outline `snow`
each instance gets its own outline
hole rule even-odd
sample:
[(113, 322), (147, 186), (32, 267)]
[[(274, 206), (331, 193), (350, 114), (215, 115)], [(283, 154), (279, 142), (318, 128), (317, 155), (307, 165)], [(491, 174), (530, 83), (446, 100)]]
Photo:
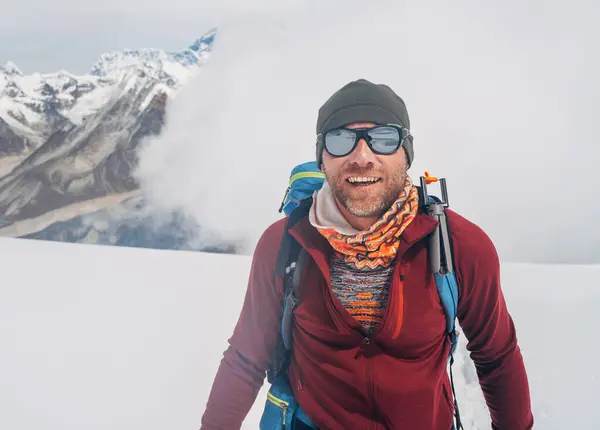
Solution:
[(111, 75), (125, 68), (133, 67), (138, 68), (145, 65), (149, 62), (153, 63), (163, 57), (162, 51), (156, 50), (136, 50), (128, 49), (121, 52), (105, 53), (100, 58), (96, 64), (92, 68), (93, 74), (101, 76)]
[[(42, 75), (38, 73), (26, 76), (11, 79), (25, 95), (17, 98), (12, 102), (21, 105), (19, 109), (22, 113), (28, 109), (25, 104), (36, 104), (43, 106), (46, 101), (54, 96), (46, 96), (40, 92), (46, 84), (56, 91), (56, 98), (64, 103), (65, 108), (61, 109), (62, 113), (76, 124), (81, 123), (83, 117), (99, 109), (107, 100), (114, 87), (102, 85), (97, 77), (85, 76), (78, 77), (65, 72)], [(87, 85), (96, 89), (84, 94), (77, 99), (71, 94), (77, 86)], [(35, 123), (43, 123), (45, 119), (44, 115), (36, 114)], [(0, 98), (0, 102), (11, 99), (6, 98)]]
[[(21, 116), (25, 122), (26, 126), (20, 125), (23, 130), (31, 133), (31, 129), (30, 127), (40, 123), (43, 119), (42, 115), (30, 109), (22, 103), (19, 103), (18, 101), (8, 98), (0, 99), (0, 111), (9, 112), (13, 112), (14, 115)], [(5, 115), (3, 118), (8, 122)], [(15, 124), (18, 128), (20, 126)]]
[[(600, 411), (595, 404), (600, 386), (599, 374), (595, 358), (600, 352), (600, 346), (591, 339), (597, 339), (597, 330), (600, 320), (597, 310), (600, 303), (600, 291), (595, 281), (600, 275), (600, 265), (542, 265), (512, 263), (504, 264), (502, 273), (503, 285), (509, 309), (515, 321), (517, 333), (527, 369), (532, 395), (536, 428), (552, 430), (567, 429), (594, 429), (600, 421)], [(469, 428), (478, 430), (490, 428), (489, 421), (482, 408), (475, 409), (471, 403), (474, 399), (476, 405), (483, 405), (483, 399), (476, 385), (464, 386), (465, 371), (461, 373), (461, 381), (457, 386), (457, 397), (471, 399), (461, 410), (467, 411)], [(455, 365), (458, 370), (465, 361), (471, 368), (470, 375), (475, 375), (471, 362), (464, 352), (464, 335), (461, 344), (461, 354)]]
[(169, 76), (173, 77), (176, 82), (180, 85), (185, 84), (193, 73), (189, 68), (179, 63), (175, 62), (169, 62), (167, 61), (162, 63), (162, 70), (168, 74)]
[[(15, 75), (2, 78), (0, 74), (0, 117), (10, 125), (14, 132), (26, 138), (33, 144), (38, 146), (42, 144), (45, 139), (44, 132), (47, 128), (44, 114), (33, 111), (28, 105), (33, 106), (43, 106), (44, 100), (38, 93), (39, 88), (43, 85), (43, 81), (38, 74), (27, 76)], [(10, 83), (15, 86), (18, 91), (17, 95), (14, 97), (4, 94), (2, 88), (6, 89), (6, 86)], [(7, 79), (3, 86), (2, 79)]]
[(13, 80), (23, 92), (26, 96), (34, 100), (40, 98), (39, 92), (41, 88), (45, 84), (45, 80), (43, 76), (39, 73), (35, 73), (30, 75), (22, 76), (15, 77)]
[(143, 88), (144, 84), (147, 80), (147, 77), (142, 77), (136, 73), (136, 69), (132, 67), (120, 69), (119, 84), (120, 91), (123, 93), (133, 92), (138, 93), (141, 88)]
[(1, 73), (2, 71), (0, 68), (0, 94), (3, 92), (5, 87), (8, 82), (8, 78), (5, 74)]
[(23, 75), (23, 74), (19, 68), (12, 61), (8, 61), (4, 64), (5, 65), (0, 67), (0, 72), (3, 68), (9, 75)]
[(74, 125), (81, 125), (86, 117), (96, 112), (109, 101), (111, 97), (115, 92), (115, 88), (111, 86), (99, 86), (94, 90), (81, 96), (77, 101), (73, 108), (68, 111), (63, 113)]
[(142, 112), (147, 108), (157, 94), (161, 93), (165, 93), (170, 96), (173, 92), (169, 87), (163, 84), (156, 84), (148, 94), (143, 101), (139, 106), (139, 111)]
[(25, 137), (35, 144), (42, 144), (43, 139), (40, 133), (16, 119), (15, 116), (19, 117), (20, 116), (29, 124), (35, 125), (40, 117), (37, 113), (24, 106), (10, 98), (0, 98), (0, 116), (5, 122), (11, 126), (14, 132)]
[[(190, 66), (194, 66), (199, 56), (194, 55), (194, 62), (191, 64), (184, 63), (182, 58), (176, 53), (171, 53), (157, 49), (142, 49), (138, 50), (128, 49), (121, 52), (106, 53), (101, 55), (100, 59), (94, 64), (89, 73), (95, 76), (112, 76), (127, 68), (143, 69), (147, 71), (157, 71), (164, 70), (170, 75), (177, 78), (186, 78), (190, 71)], [(207, 45), (202, 47), (204, 50), (208, 49)]]
[[(187, 47), (182, 53), (171, 53), (158, 49), (127, 49), (123, 51), (102, 54), (88, 75), (78, 76), (63, 70), (51, 73), (23, 75), (15, 65), (9, 62), (4, 67), (0, 67), (0, 116), (4, 119), (19, 133), (32, 140), (34, 144), (41, 145), (52, 132), (45, 114), (37, 114), (26, 105), (37, 105), (44, 111), (45, 103), (58, 101), (57, 111), (75, 125), (81, 125), (87, 116), (96, 112), (107, 104), (116, 91), (127, 91), (134, 88), (140, 90), (144, 87), (138, 83), (158, 80), (159, 85), (168, 87), (173, 91), (179, 88), (189, 80), (203, 63), (210, 48), (205, 42), (215, 36), (213, 31), (194, 43), (200, 51), (192, 53)], [(12, 96), (4, 91), (9, 83), (18, 89), (18, 96)], [(26, 126), (10, 116), (8, 110), (28, 121)], [(50, 94), (44, 94), (43, 90), (49, 86), (55, 92)], [(91, 90), (81, 94), (75, 91), (82, 88)], [(144, 71), (146, 78), (134, 77)], [(191, 53), (186, 57), (185, 52)]]
[[(3, 256), (3, 281), (0, 285), (0, 376), (4, 389), (0, 391), (0, 427), (21, 430), (130, 429), (198, 428), (215, 373), (242, 304), (251, 257), (188, 252), (122, 248), (0, 238), (0, 252)], [(600, 266), (568, 266), (503, 264), (503, 288), (516, 325), (531, 384), (536, 428), (551, 430), (598, 428), (600, 409), (595, 405), (600, 384), (595, 360), (600, 348), (595, 340), (600, 319), (596, 311), (600, 303), (600, 292), (593, 280), (600, 276)], [(467, 430), (491, 428), (471, 363), (461, 342), (454, 370), (459, 404)], [(265, 400), (266, 382), (242, 428), (256, 429)]]

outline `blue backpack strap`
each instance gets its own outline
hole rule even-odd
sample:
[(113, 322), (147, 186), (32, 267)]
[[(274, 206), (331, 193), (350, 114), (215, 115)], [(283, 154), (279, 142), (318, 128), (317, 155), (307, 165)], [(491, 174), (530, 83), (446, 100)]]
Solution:
[(454, 269), (451, 236), (446, 211), (448, 201), (446, 183), (444, 178), (439, 179), (442, 192), (442, 199), (428, 195), (427, 185), (430, 181), (437, 182), (438, 178), (431, 178), (426, 171), (426, 177), (421, 177), (420, 202), (430, 216), (438, 221), (438, 225), (429, 238), (429, 258), (438, 293), (446, 316), (446, 330), (450, 343), (450, 350), (448, 359), (450, 363), (450, 375), (455, 407), (456, 429), (463, 430), (455, 392), (452, 371), (452, 365), (454, 361), (454, 354), (458, 341), (458, 332), (456, 328), (456, 323), (459, 300), (459, 288)]
[(434, 273), (434, 276), (438, 292), (442, 302), (446, 315), (446, 328), (451, 344), (449, 359), (452, 359), (452, 355), (454, 354), (458, 340), (458, 333), (455, 327), (456, 316), (458, 304), (458, 287), (454, 273), (446, 274)]

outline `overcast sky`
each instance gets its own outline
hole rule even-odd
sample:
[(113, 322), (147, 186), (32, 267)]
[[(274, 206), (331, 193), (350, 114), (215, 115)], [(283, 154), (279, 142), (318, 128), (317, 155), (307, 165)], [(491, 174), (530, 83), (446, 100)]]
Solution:
[[(314, 125), (318, 108), (330, 94), (350, 80), (362, 77), (391, 85), (407, 102), (415, 141), (415, 162), (410, 172), (416, 180), (425, 169), (448, 178), (452, 207), (483, 227), (496, 243), (502, 258), (515, 261), (600, 262), (600, 185), (595, 170), (600, 159), (598, 127), (600, 13), (598, 0), (548, 1), (490, 1), (462, 0), (451, 3), (432, 0), (409, 2), (374, 0), (368, 3), (353, 0), (309, 1), (192, 0), (148, 1), (116, 0), (90, 5), (74, 0), (56, 0), (50, 4), (37, 0), (26, 1), (5, 0), (1, 8), (12, 12), (0, 15), (0, 63), (10, 59), (26, 72), (64, 69), (85, 73), (102, 52), (129, 47), (153, 47), (178, 51), (215, 25), (220, 27), (214, 54), (205, 69), (171, 105), (165, 134), (142, 155), (142, 177), (150, 193), (166, 207), (182, 207), (221, 234), (249, 234), (251, 243), (274, 218), (292, 166), (314, 157)], [(246, 216), (242, 218), (231, 208), (244, 208)], [(275, 157), (276, 163), (267, 163), (267, 153)]]
[(175, 51), (186, 47), (219, 22), (230, 11), (254, 10), (265, 7), (271, 7), (272, 0), (252, 2), (240, 0), (146, 0), (108, 0), (100, 2), (69, 0), (54, 0), (50, 2), (43, 0), (1, 0), (1, 9), (11, 13), (0, 14), (0, 65), (11, 60), (25, 72), (50, 72), (61, 69), (66, 69), (75, 73), (86, 73), (101, 53), (127, 48), (151, 47)]

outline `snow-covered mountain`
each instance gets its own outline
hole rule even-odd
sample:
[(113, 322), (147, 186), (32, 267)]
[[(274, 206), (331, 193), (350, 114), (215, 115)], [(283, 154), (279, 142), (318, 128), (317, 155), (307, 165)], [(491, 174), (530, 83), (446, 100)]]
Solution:
[(154, 86), (138, 108), (142, 112), (158, 91), (168, 93), (182, 86), (194, 71), (206, 61), (216, 33), (214, 29), (180, 52), (170, 53), (156, 49), (129, 50), (103, 54), (86, 75), (78, 76), (63, 70), (54, 73), (25, 75), (11, 61), (0, 67), (0, 155), (28, 155), (47, 142), (52, 135), (66, 126), (81, 126), (116, 97), (134, 91), (143, 79)]
[[(167, 102), (208, 59), (216, 33), (213, 29), (181, 52), (171, 53), (156, 49), (128, 50), (103, 54), (86, 75), (78, 76), (62, 71), (54, 73), (25, 75), (11, 62), (0, 68), (0, 226), (8, 226), (86, 201), (136, 190), (138, 186), (131, 176), (136, 160), (136, 148), (144, 137), (161, 133)], [(11, 229), (0, 229), (1, 236)]]

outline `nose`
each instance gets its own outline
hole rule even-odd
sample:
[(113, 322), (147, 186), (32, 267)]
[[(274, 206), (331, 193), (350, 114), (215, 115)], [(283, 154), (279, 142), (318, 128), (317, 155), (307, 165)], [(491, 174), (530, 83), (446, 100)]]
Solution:
[(374, 164), (375, 160), (375, 153), (372, 152), (364, 138), (361, 138), (357, 144), (355, 149), (349, 156), (349, 162), (357, 165), (361, 167), (365, 167), (370, 164)]

